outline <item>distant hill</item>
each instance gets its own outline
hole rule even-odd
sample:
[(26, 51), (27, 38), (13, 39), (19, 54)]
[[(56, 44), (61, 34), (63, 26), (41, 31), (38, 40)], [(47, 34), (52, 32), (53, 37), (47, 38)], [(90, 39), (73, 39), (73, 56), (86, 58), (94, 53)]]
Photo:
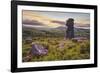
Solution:
[[(66, 32), (66, 27), (61, 26), (56, 28), (47, 28), (43, 27), (45, 28), (41, 27), (25, 27), (24, 25), (23, 30), (23, 37), (31, 36), (38, 37), (38, 36), (41, 37), (39, 36), (43, 37), (41, 36), (45, 37), (47, 36), (50, 37), (64, 37)], [(85, 27), (83, 28), (76, 27), (74, 28), (75, 36), (84, 36), (89, 37), (90, 35), (90, 29), (85, 29)]]

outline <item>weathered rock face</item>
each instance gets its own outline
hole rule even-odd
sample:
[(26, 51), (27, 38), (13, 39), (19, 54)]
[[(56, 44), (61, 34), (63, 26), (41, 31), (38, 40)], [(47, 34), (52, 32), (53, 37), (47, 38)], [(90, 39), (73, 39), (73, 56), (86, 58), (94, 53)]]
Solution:
[(66, 33), (66, 38), (70, 38), (68, 39), (74, 38), (74, 19), (70, 18), (69, 18), (66, 23), (67, 28)]
[(48, 51), (46, 48), (39, 44), (32, 44), (32, 48), (31, 53), (33, 55), (45, 55), (49, 52)]

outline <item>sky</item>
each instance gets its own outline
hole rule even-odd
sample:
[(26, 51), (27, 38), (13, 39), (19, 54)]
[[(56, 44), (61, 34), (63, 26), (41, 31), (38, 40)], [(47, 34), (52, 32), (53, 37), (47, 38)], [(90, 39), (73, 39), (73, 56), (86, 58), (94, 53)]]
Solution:
[(74, 19), (74, 23), (79, 26), (85, 26), (90, 24), (90, 14), (88, 13), (82, 13), (68, 12), (55, 12), (51, 11), (53, 12), (48, 11), (50, 12), (44, 11), (34, 11), (30, 10), (32, 11), (28, 10), (23, 10), (22, 12), (23, 16), (22, 14), (23, 17), (22, 21), (23, 19), (23, 25), (24, 23), (27, 24), (25, 23), (29, 24), (28, 23), (34, 26), (41, 26), (54, 27), (54, 28), (57, 27), (61, 26), (65, 26), (66, 22), (68, 19), (69, 18), (73, 18)]

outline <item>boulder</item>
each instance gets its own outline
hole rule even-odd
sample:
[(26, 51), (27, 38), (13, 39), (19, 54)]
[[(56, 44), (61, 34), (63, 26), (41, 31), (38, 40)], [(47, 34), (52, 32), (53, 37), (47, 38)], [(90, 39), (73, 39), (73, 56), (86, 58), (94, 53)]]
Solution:
[(26, 45), (27, 44), (32, 43), (32, 38), (31, 37), (27, 37), (25, 40)]
[(69, 18), (66, 23), (67, 28), (66, 33), (66, 38), (72, 39), (73, 37), (74, 39), (74, 19), (73, 18)]
[(73, 40), (71, 41), (76, 42), (80, 42), (81, 43), (85, 40), (87, 40), (87, 38), (83, 37), (76, 37), (71, 39)]
[(46, 48), (39, 44), (32, 44), (31, 53), (33, 55), (45, 55), (49, 52), (48, 51)]

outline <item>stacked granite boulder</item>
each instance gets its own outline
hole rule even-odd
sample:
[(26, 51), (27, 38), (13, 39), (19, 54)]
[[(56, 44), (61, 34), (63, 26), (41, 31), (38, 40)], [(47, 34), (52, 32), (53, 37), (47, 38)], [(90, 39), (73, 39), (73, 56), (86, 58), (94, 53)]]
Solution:
[(66, 33), (66, 38), (72, 39), (73, 37), (74, 39), (74, 19), (73, 18), (69, 18), (66, 23), (67, 28)]

